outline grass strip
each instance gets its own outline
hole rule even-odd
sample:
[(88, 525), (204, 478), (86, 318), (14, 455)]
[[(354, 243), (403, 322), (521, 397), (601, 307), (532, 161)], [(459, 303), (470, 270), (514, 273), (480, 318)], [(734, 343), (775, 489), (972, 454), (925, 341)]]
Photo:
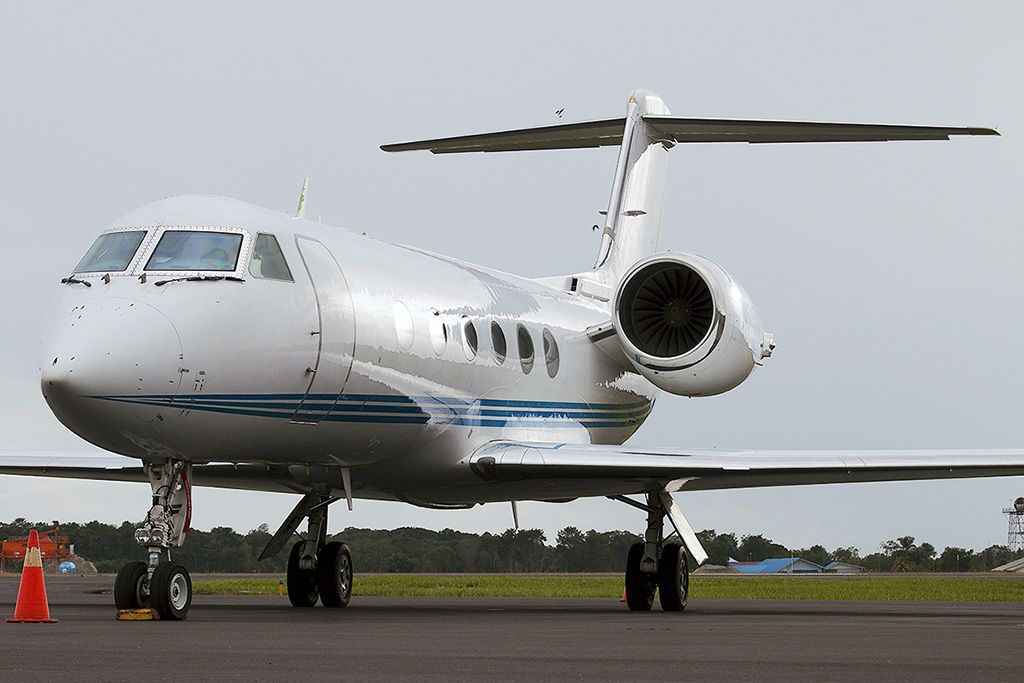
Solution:
[[(696, 599), (863, 601), (909, 601), (1024, 602), (1024, 579), (1009, 578), (1003, 579), (924, 576), (812, 577), (718, 577), (696, 576), (691, 578), (690, 597)], [(482, 598), (498, 597), (545, 598), (622, 598), (623, 580), (616, 576), (478, 575), (370, 574), (356, 576), (353, 589), (356, 596)], [(193, 591), (199, 595), (278, 595), (279, 589), (278, 578), (203, 579), (195, 582)]]

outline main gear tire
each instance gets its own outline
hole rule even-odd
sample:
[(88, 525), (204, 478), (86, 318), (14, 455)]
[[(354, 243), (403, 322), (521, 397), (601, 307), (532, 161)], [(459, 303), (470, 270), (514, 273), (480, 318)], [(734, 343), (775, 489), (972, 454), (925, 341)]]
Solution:
[(658, 595), (661, 606), (664, 611), (682, 611), (686, 608), (688, 597), (688, 563), (686, 551), (682, 545), (673, 543), (664, 545), (659, 561), (658, 574)]
[(642, 541), (632, 545), (628, 550), (625, 572), (625, 590), (627, 607), (632, 611), (648, 611), (653, 607), (657, 583), (657, 575), (641, 572), (641, 561), (644, 555), (645, 545)]
[(287, 568), (287, 590), (290, 603), (295, 607), (312, 607), (316, 605), (319, 595), (317, 571), (302, 569), (300, 563), (303, 541), (298, 541), (293, 546), (289, 556)]
[(334, 541), (326, 544), (318, 554), (317, 576), (320, 599), (324, 607), (331, 608), (339, 608), (346, 607), (350, 601), (353, 582), (353, 569), (351, 552), (345, 543)]

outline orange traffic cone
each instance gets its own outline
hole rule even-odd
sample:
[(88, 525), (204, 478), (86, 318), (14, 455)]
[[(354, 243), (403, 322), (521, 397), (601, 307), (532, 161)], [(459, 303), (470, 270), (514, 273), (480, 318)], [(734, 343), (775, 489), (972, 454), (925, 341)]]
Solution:
[(57, 619), (51, 619), (46, 595), (40, 551), (38, 533), (34, 529), (30, 531), (14, 617), (6, 621), (13, 623), (31, 622), (40, 623), (55, 623)]
[(627, 602), (627, 592), (625, 588), (624, 589), (622, 597), (619, 602), (623, 603)]

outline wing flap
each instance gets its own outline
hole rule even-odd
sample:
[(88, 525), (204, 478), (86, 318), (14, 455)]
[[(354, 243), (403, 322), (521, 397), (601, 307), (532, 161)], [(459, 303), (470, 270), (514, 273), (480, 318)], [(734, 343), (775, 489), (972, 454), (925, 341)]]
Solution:
[[(863, 451), (855, 450), (803, 451), (640, 449), (623, 446), (577, 445), (547, 443), (495, 442), (477, 451), (469, 460), (470, 467), (481, 478), (492, 481), (551, 479), (593, 480), (597, 479), (632, 480), (648, 483), (651, 488), (668, 486), (688, 490), (703, 490), (795, 485), (1024, 475), (1024, 449), (894, 450)], [(528, 450), (540, 456), (527, 460), (524, 456)]]

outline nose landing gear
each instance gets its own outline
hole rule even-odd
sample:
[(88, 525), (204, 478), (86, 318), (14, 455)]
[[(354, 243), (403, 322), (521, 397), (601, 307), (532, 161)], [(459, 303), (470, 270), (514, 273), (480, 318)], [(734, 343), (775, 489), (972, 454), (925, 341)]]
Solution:
[(191, 514), (191, 487), (189, 481), (189, 464), (179, 460), (170, 460), (160, 463), (148, 463), (144, 466), (151, 485), (152, 505), (144, 523), (135, 532), (136, 541), (147, 548), (149, 562), (136, 561), (124, 565), (116, 576), (114, 588), (115, 604), (118, 610), (153, 608), (163, 620), (181, 620), (186, 618), (192, 600), (192, 585), (189, 573), (183, 565), (171, 561), (170, 548), (182, 546), (189, 526)]

